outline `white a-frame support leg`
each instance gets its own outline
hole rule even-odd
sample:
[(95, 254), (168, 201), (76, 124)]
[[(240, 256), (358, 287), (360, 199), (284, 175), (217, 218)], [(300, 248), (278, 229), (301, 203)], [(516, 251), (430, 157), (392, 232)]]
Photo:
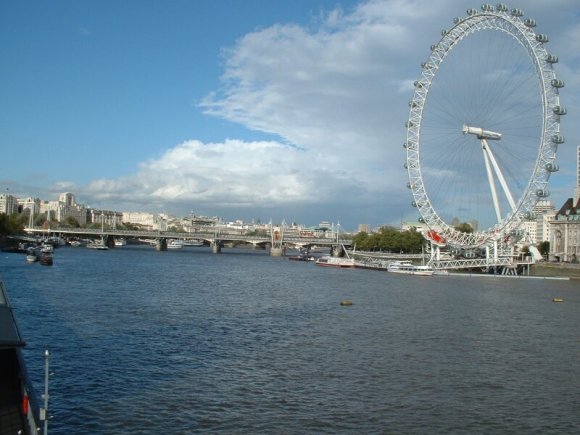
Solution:
[(484, 158), (487, 156), (485, 160), (488, 173), (488, 177), (492, 191), (492, 195), (494, 198), (494, 206), (496, 210), (496, 214), (498, 218), (498, 223), (501, 219), (501, 215), (499, 212), (499, 204), (497, 196), (497, 191), (494, 195), (495, 188), (495, 184), (490, 176), (489, 163), (490, 162), (506, 197), (509, 204), (514, 213), (516, 209), (516, 205), (506, 181), (492, 152), (486, 139), (482, 137), (482, 147), (484, 154)]

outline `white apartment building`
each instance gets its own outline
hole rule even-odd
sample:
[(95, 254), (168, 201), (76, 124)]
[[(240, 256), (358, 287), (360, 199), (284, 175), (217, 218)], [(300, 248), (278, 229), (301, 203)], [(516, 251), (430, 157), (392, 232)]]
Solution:
[(161, 217), (155, 214), (144, 212), (122, 212), (122, 223), (129, 223), (141, 226), (143, 229), (165, 231), (167, 230), (167, 221)]
[(13, 214), (18, 212), (18, 203), (17, 198), (11, 195), (7, 194), (2, 194), (0, 197), (0, 213), (9, 214), (7, 215)]
[(40, 201), (39, 206), (39, 213), (46, 215), (47, 220), (55, 220), (61, 223), (66, 221), (67, 218), (72, 217), (81, 225), (87, 224), (87, 210), (85, 206), (76, 203), (75, 195), (67, 192), (68, 193), (62, 193), (57, 201)]
[(532, 210), (536, 217), (535, 220), (523, 222), (523, 228), (528, 238), (528, 242), (535, 245), (541, 242), (550, 240), (550, 229), (549, 222), (556, 216), (556, 211), (550, 200), (539, 200)]
[(109, 227), (116, 228), (117, 225), (122, 223), (122, 213), (114, 211), (107, 210), (91, 209), (93, 208), (87, 210), (87, 221), (93, 223), (105, 225)]

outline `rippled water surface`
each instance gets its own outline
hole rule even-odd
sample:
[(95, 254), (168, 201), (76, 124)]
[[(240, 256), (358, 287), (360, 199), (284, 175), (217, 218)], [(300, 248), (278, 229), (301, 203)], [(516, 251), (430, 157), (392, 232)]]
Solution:
[[(26, 264), (23, 255), (1, 254), (0, 269), (22, 333), (28, 344), (23, 353), (38, 394), (43, 389), (43, 349), (51, 350), (51, 433), (129, 434), (248, 433), (580, 433), (580, 282), (527, 279), (399, 276), (368, 270), (336, 270), (269, 256), (262, 251), (224, 249), (219, 256), (202, 247), (156, 253), (152, 248), (127, 246), (103, 252), (79, 248), (56, 249), (54, 267)], [(342, 299), (353, 300), (353, 307), (339, 306)], [(563, 297), (565, 303), (552, 303), (553, 297)]]

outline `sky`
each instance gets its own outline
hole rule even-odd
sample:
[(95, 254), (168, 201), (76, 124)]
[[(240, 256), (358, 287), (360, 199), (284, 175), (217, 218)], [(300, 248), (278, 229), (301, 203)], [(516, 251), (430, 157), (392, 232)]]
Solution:
[[(454, 0), (291, 0), (231, 0), (17, 1), (0, 1), (0, 189), (15, 196), (56, 200), (60, 192), (75, 192), (78, 202), (94, 208), (218, 216), (226, 220), (294, 221), (310, 226), (327, 219), (353, 231), (361, 222), (376, 226), (418, 220), (406, 182), (404, 141), (414, 80), (420, 77), (420, 66), (455, 16), (465, 16), (467, 8), (479, 8), (481, 2)], [(580, 104), (580, 4), (574, 0), (521, 0), (514, 5), (538, 21), (536, 32), (550, 35), (549, 49), (560, 57), (556, 74), (567, 83), (560, 96), (568, 112), (560, 127), (568, 142), (558, 148), (559, 171), (550, 178), (551, 200), (558, 209), (573, 193), (576, 182), (576, 148), (580, 141), (580, 123), (575, 122)]]

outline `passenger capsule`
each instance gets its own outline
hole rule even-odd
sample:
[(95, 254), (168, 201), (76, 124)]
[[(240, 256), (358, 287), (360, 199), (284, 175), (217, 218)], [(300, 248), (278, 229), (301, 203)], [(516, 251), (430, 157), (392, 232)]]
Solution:
[(526, 211), (528, 212), (524, 213), (524, 219), (531, 221), (536, 219), (536, 214), (530, 211)]
[(441, 36), (445, 36), (448, 32), (448, 30), (444, 29), (441, 31)]
[(490, 4), (483, 4), (481, 7), (482, 11), (487, 12), (492, 12), (493, 10), (493, 6)]
[(539, 189), (536, 191), (536, 195), (541, 198), (544, 198), (549, 196), (549, 191), (546, 189)]
[(412, 186), (410, 182), (407, 182), (406, 186), (409, 190), (410, 188), (411, 190)]
[(565, 115), (567, 114), (567, 110), (565, 107), (561, 106), (557, 105), (559, 106), (555, 106), (553, 109), (554, 114), (559, 115)]
[(410, 108), (416, 108), (418, 105), (418, 103), (414, 101), (411, 101), (408, 103)]
[(501, 12), (507, 12), (508, 10), (508, 9), (507, 5), (500, 3), (496, 5), (496, 11)]
[(548, 54), (546, 58), (546, 62), (553, 64), (558, 62), (558, 56), (550, 54)]
[(531, 28), (534, 27), (536, 27), (536, 21), (534, 19), (528, 18), (525, 20), (524, 21), (524, 25)]
[(469, 9), (466, 11), (469, 16), (471, 16), (476, 14), (479, 12), (475, 9)]
[(557, 135), (552, 136), (552, 142), (556, 144), (561, 144), (565, 143), (565, 138), (564, 136), (560, 134), (555, 134)]
[(556, 88), (563, 88), (565, 85), (564, 81), (563, 81), (559, 79), (552, 79), (551, 81), (551, 85)]
[(405, 123), (405, 127), (409, 128), (414, 126), (414, 123), (412, 121), (408, 121)]
[(403, 143), (403, 148), (406, 149), (407, 149), (408, 145), (408, 143), (406, 142)]
[(546, 171), (551, 172), (556, 172), (559, 170), (559, 166), (557, 164), (553, 163), (547, 163), (545, 166)]
[(517, 9), (511, 9), (511, 15), (516, 17), (520, 17), (524, 15), (524, 12), (520, 9), (515, 8)]
[(421, 89), (419, 88), (423, 88), (424, 85), (423, 82), (419, 81), (415, 81), (414, 84), (415, 87)]
[(548, 36), (545, 34), (537, 34), (536, 36), (536, 40), (539, 42), (543, 43), (547, 43), (549, 40)]
[(408, 169), (408, 164), (406, 161), (403, 166), (404, 166), (405, 169)]
[(453, 19), (454, 24), (458, 24), (462, 22), (463, 20), (463, 18), (459, 17), (457, 17)]
[(425, 223), (425, 219), (423, 217), (419, 217), (418, 220), (419, 223)]
[(414, 201), (411, 203), (412, 207), (416, 207), (415, 208), (417, 207), (417, 203)]
[(430, 47), (431, 51), (435, 51), (437, 47), (437, 45), (431, 45)]

